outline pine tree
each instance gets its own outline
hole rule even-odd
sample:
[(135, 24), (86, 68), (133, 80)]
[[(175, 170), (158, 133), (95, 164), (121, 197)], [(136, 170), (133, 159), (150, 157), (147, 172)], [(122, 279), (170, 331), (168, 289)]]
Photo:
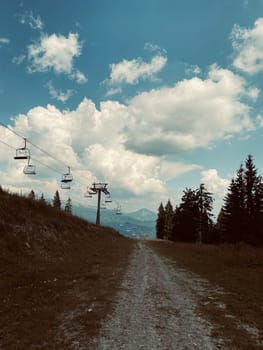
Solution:
[(173, 207), (170, 200), (168, 200), (166, 205), (165, 208), (165, 216), (164, 233), (164, 238), (171, 240), (172, 240), (173, 232)]
[(57, 209), (61, 209), (61, 203), (60, 196), (58, 191), (58, 189), (55, 193), (53, 200), (53, 207)]
[(35, 200), (36, 196), (35, 197), (35, 192), (32, 190), (31, 190), (28, 196), (28, 198), (31, 198), (29, 199)]
[(70, 198), (71, 197), (69, 197), (65, 205), (65, 209), (64, 209), (66, 213), (71, 214), (72, 214), (72, 202)]
[(165, 216), (165, 211), (162, 203), (161, 203), (158, 209), (158, 214), (156, 222), (156, 237), (160, 239), (162, 239), (164, 238), (164, 234)]
[(179, 241), (192, 242), (206, 242), (211, 241), (210, 233), (214, 235), (213, 225), (211, 220), (212, 214), (212, 207), (213, 199), (211, 193), (206, 190), (204, 184), (201, 184), (198, 189), (194, 190), (187, 188), (183, 191), (183, 195), (181, 200), (181, 204), (175, 209), (173, 217), (173, 240)]
[(246, 242), (254, 244), (261, 240), (258, 236), (262, 236), (262, 223), (262, 203), (263, 199), (262, 194), (262, 181), (261, 177), (257, 175), (257, 170), (253, 162), (253, 159), (251, 155), (248, 155), (245, 164), (245, 172), (244, 176), (245, 182), (245, 201), (244, 205), (246, 210), (246, 230), (243, 238)]
[(191, 242), (195, 242), (197, 239), (199, 219), (198, 210), (197, 198), (196, 191), (190, 188), (186, 188), (183, 192), (183, 195), (181, 200), (181, 204), (176, 209), (174, 213), (173, 222), (173, 236), (174, 240), (178, 241)]
[(212, 209), (213, 209), (212, 205), (213, 201), (212, 194), (206, 190), (204, 184), (200, 184), (200, 185), (196, 192), (196, 195), (198, 211), (199, 218), (198, 231), (197, 241), (200, 243), (209, 241), (209, 232), (211, 228), (212, 222), (211, 218), (212, 216)]
[(42, 203), (46, 203), (44, 196), (44, 195), (42, 192), (40, 199), (38, 200)]
[(232, 243), (243, 241), (252, 244), (263, 244), (263, 185), (261, 176), (258, 175), (251, 155), (248, 156), (245, 162), (245, 168), (241, 165), (235, 178), (231, 181), (221, 213), (218, 219), (218, 226), (224, 241)]
[(221, 213), (219, 225), (221, 228), (221, 234), (223, 241), (230, 243), (235, 243), (239, 241), (243, 240), (245, 229), (245, 221), (246, 223), (244, 202), (245, 200), (245, 194), (244, 171), (242, 163), (235, 178), (236, 179), (232, 179), (229, 187), (228, 192), (224, 200), (224, 204)]

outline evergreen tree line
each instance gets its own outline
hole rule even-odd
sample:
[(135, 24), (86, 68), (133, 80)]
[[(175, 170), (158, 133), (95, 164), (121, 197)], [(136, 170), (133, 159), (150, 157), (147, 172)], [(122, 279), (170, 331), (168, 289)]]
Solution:
[(252, 156), (249, 154), (244, 164), (242, 163), (235, 176), (231, 181), (216, 223), (212, 220), (213, 216), (212, 212), (214, 199), (211, 193), (207, 191), (204, 184), (200, 184), (199, 188), (192, 190), (190, 187), (185, 189), (179, 205), (174, 208), (169, 199), (165, 206), (161, 203), (158, 210), (158, 215), (156, 223), (156, 232), (157, 238), (175, 241), (206, 243), (234, 243), (243, 242), (255, 245), (263, 245), (263, 181), (254, 164)]
[[(59, 193), (59, 191), (57, 190), (54, 195), (52, 202), (52, 206), (57, 209), (60, 210), (62, 210), (62, 205)], [(72, 214), (72, 201), (70, 197), (69, 197), (66, 202), (64, 207), (64, 211), (68, 213), (68, 214)], [(32, 189), (28, 195), (28, 198), (35, 200), (37, 199), (35, 193)], [(45, 199), (43, 193), (42, 193), (40, 198), (39, 201), (47, 204)]]

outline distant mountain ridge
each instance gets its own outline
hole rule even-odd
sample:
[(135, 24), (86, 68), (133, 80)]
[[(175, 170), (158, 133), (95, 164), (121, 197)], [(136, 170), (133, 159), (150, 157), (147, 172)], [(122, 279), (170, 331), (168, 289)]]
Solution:
[(157, 217), (157, 214), (150, 210), (146, 208), (142, 208), (134, 212), (126, 213), (127, 216), (134, 218), (140, 221), (156, 221)]
[[(128, 213), (124, 213), (120, 215), (116, 215), (116, 211), (109, 209), (101, 209), (100, 220), (101, 224), (107, 226), (114, 228), (122, 234), (126, 236), (133, 237), (142, 237), (140, 236), (155, 238), (155, 228), (157, 215), (153, 211), (143, 208), (134, 212)], [(80, 205), (78, 206), (73, 206), (73, 213), (95, 224), (96, 218), (96, 208), (92, 207), (85, 207)]]

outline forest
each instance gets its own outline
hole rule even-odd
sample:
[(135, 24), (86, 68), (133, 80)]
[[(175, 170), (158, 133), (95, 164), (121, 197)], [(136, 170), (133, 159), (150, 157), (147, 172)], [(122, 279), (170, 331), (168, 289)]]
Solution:
[(243, 161), (231, 181), (224, 199), (223, 204), (216, 221), (213, 218), (213, 194), (208, 191), (204, 184), (200, 184), (199, 188), (196, 189), (186, 188), (183, 192), (180, 204), (173, 207), (170, 198), (164, 206), (162, 202), (158, 209), (158, 216), (156, 222), (156, 238), (174, 241), (217, 244), (220, 243), (238, 243), (242, 242), (256, 246), (263, 245), (263, 180), (256, 167), (252, 155), (248, 155), (243, 164)]

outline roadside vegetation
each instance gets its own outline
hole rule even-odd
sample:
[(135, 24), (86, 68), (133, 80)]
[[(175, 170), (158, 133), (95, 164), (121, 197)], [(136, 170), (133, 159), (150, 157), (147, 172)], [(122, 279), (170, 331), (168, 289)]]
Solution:
[(262, 349), (263, 343), (263, 248), (257, 248), (245, 244), (227, 245), (216, 245), (183, 243), (167, 241), (151, 241), (147, 242), (157, 253), (166, 257), (171, 261), (175, 262), (175, 268), (182, 268), (195, 273), (209, 281), (213, 287), (209, 297), (204, 297), (199, 306), (199, 310), (213, 325), (213, 335), (220, 338), (221, 337), (226, 341), (229, 349), (250, 350), (257, 350)]
[(174, 208), (169, 199), (166, 205), (160, 204), (156, 226), (157, 237), (164, 241), (148, 242), (154, 249), (163, 255), (176, 262), (176, 266), (188, 269), (210, 281), (214, 287), (220, 293), (212, 293), (209, 299), (200, 304), (200, 312), (205, 313), (215, 326), (214, 332), (229, 340), (229, 348), (251, 350), (263, 348), (263, 213), (263, 181), (256, 168), (252, 156), (248, 155), (244, 163), (240, 166), (230, 184), (221, 210), (215, 223), (212, 216), (213, 205), (213, 197), (202, 184), (195, 190), (188, 188), (183, 192), (181, 203)]
[(101, 321), (111, 309), (114, 297), (117, 292), (133, 246), (133, 241), (122, 236), (113, 229), (94, 225), (71, 214), (71, 200), (66, 203), (65, 209), (60, 208), (57, 193), (52, 204), (47, 204), (42, 196), (38, 200), (32, 190), (27, 198), (4, 191), (0, 188), (0, 349), (66, 349), (80, 341), (79, 334), (83, 334), (86, 344), (92, 336), (97, 335), (100, 328)]

